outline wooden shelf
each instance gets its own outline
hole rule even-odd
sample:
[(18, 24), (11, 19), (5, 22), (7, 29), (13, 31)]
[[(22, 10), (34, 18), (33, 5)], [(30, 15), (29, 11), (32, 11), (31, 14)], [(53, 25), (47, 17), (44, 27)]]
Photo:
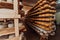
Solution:
[[(14, 27), (12, 28), (8, 28), (0, 29), (0, 36), (7, 35), (15, 33), (15, 28)], [(22, 31), (26, 28), (24, 27), (19, 27), (19, 30)]]
[[(4, 8), (13, 9), (13, 4), (12, 3), (4, 2), (0, 2), (0, 8)], [(23, 7), (23, 6), (19, 4), (19, 8), (18, 6), (19, 10)]]

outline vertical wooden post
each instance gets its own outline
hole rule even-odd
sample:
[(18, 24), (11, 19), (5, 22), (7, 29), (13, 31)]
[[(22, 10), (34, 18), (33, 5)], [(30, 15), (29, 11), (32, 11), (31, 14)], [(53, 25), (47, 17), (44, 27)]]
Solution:
[(19, 40), (22, 40), (23, 38), (24, 33), (22, 31), (19, 38)]
[[(15, 29), (15, 36), (18, 37), (19, 37), (19, 30), (18, 23), (18, 19), (14, 19)], [(16, 14), (17, 16), (18, 14), (18, 0), (14, 0), (14, 1), (13, 5), (14, 3), (14, 7), (13, 7)]]
[(13, 7), (16, 13), (18, 14), (18, 0), (14, 0), (14, 7)]
[(18, 37), (19, 37), (19, 30), (18, 23), (18, 19), (14, 19), (15, 31), (15, 36)]

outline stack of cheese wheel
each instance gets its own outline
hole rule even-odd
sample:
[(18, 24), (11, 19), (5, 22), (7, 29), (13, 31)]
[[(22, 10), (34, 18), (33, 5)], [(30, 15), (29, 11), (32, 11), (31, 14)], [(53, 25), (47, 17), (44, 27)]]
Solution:
[(25, 17), (25, 22), (24, 20), (26, 27), (30, 27), (31, 28), (41, 35), (45, 35), (48, 36), (52, 31), (53, 33), (53, 31), (55, 27), (54, 20), (55, 22), (55, 17), (56, 7), (55, 9), (56, 4), (56, 0), (39, 0), (32, 9), (29, 10)]

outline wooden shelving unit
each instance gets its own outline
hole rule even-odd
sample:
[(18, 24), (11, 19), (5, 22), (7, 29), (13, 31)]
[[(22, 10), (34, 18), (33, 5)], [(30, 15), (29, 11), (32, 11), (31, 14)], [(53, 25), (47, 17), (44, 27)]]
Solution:
[[(11, 8), (13, 7), (13, 9), (10, 10), (4, 11), (4, 7), (3, 6), (0, 6), (1, 7), (1, 9), (0, 9), (0, 19), (14, 19), (14, 25), (15, 27), (12, 27), (12, 28), (3, 28), (3, 29), (0, 29), (0, 36), (9, 35), (9, 34), (15, 34), (15, 37), (11, 39), (8, 39), (8, 40), (19, 40), (19, 31), (21, 31), (25, 29), (24, 27), (18, 27), (18, 23), (20, 22), (18, 20), (20, 18), (20, 15), (18, 14), (19, 13), (19, 9), (18, 8), (21, 6), (19, 5), (19, 0), (14, 0), (12, 1), (12, 0), (7, 0), (8, 1), (0, 0), (0, 3), (4, 4), (4, 3), (9, 3), (14, 6), (11, 6)], [(7, 4), (7, 7), (9, 7), (10, 8)], [(5, 6), (6, 7), (6, 5)], [(3, 8), (3, 9), (2, 8)], [(4, 11), (4, 12), (3, 11)]]
[[(6, 28), (0, 29), (0, 36), (9, 35), (10, 34), (14, 34), (15, 32), (15, 28), (14, 27), (12, 28)], [(20, 32), (21, 31), (25, 31), (25, 27), (21, 26), (23, 27), (19, 27)]]

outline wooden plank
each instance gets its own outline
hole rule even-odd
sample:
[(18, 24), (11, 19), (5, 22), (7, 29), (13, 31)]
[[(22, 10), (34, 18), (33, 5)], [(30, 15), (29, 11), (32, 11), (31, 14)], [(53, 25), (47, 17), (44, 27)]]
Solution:
[[(0, 8), (2, 8), (13, 9), (13, 4), (11, 3), (6, 3), (8, 2), (4, 3), (6, 2), (0, 2)], [(19, 8), (20, 10), (23, 6), (19, 4)]]
[(12, 3), (14, 1), (12, 0), (7, 0), (8, 3)]
[(10, 19), (9, 18), (13, 19), (16, 18), (20, 18), (20, 15), (2, 15), (4, 16), (0, 15), (0, 19), (4, 19), (2, 18), (6, 19)]
[[(15, 28), (14, 27), (12, 28), (8, 28), (0, 29), (0, 36), (7, 35), (15, 33)], [(25, 27), (21, 26), (23, 27), (19, 27), (20, 32), (21, 31), (25, 30)]]
[(1, 3), (1, 0), (0, 1)]
[[(0, 9), (0, 18), (20, 18), (20, 15), (16, 14), (14, 10), (4, 9)], [(3, 13), (3, 11), (4, 11), (4, 12)]]

